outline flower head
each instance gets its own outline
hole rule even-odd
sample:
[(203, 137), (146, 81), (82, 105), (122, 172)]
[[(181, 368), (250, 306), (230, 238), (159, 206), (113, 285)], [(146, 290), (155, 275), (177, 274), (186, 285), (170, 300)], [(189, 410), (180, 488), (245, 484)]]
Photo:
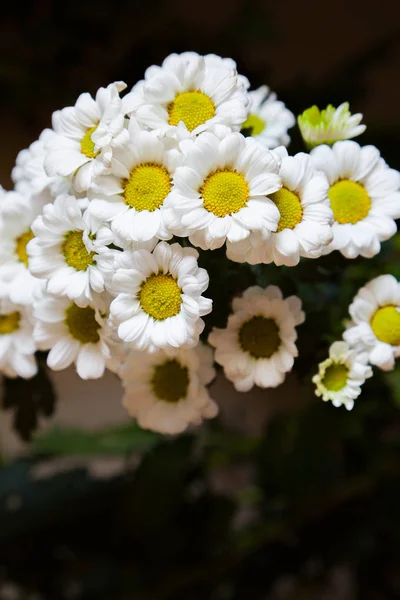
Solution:
[(152, 352), (160, 348), (170, 351), (182, 347), (195, 347), (204, 328), (204, 323), (201, 317), (211, 312), (212, 301), (201, 295), (208, 288), (209, 279), (206, 270), (198, 267), (198, 252), (191, 248), (183, 248), (177, 243), (171, 245), (161, 241), (152, 252), (143, 249), (135, 251), (125, 251), (118, 258), (115, 265), (116, 270), (112, 284), (113, 293), (117, 296), (111, 305), (111, 316), (118, 327), (119, 338), (139, 350), (146, 350)]
[(204, 418), (211, 418), (217, 415), (218, 407), (210, 397), (205, 386), (211, 382), (215, 375), (212, 352), (210, 348), (200, 344), (195, 349), (177, 351), (173, 356), (169, 356), (162, 351), (158, 351), (152, 354), (134, 352), (129, 355), (122, 371), (122, 377), (125, 390), (123, 401), (124, 406), (132, 416), (137, 418), (139, 425), (144, 428), (168, 434), (175, 434), (183, 432), (189, 425), (199, 425)]
[(0, 372), (9, 377), (20, 377), (28, 379), (34, 376), (37, 371), (37, 366), (34, 355), (36, 350), (36, 345), (33, 338), (33, 321), (31, 308), (13, 303), (9, 299), (3, 298), (0, 301)]
[(297, 350), (295, 343), (297, 336), (295, 327), (303, 322), (305, 318), (300, 299), (294, 295), (283, 300), (282, 292), (277, 286), (269, 286), (265, 289), (255, 286), (247, 289), (243, 295), (232, 300), (233, 312), (229, 317), (226, 329), (214, 328), (208, 338), (209, 343), (215, 347), (215, 361), (223, 366), (226, 377), (232, 382), (238, 391), (248, 391), (255, 385), (263, 388), (279, 386), (284, 380), (286, 372), (292, 369)]
[(349, 308), (352, 321), (343, 336), (346, 342), (360, 352), (366, 353), (370, 363), (377, 366), (386, 371), (394, 368), (395, 359), (400, 355), (400, 283), (391, 275), (382, 275), (372, 280), (358, 292)]
[(329, 182), (328, 196), (334, 220), (333, 225), (333, 241), (326, 249), (326, 254), (337, 249), (347, 258), (355, 258), (360, 255), (369, 258), (380, 252), (380, 242), (387, 240), (397, 231), (395, 220), (400, 217), (400, 172), (390, 169), (374, 146), (360, 147), (355, 141), (338, 141), (331, 148), (326, 145), (319, 146), (311, 151), (312, 162), (315, 168), (325, 173)]
[(366, 355), (359, 353), (353, 349), (345, 342), (340, 341), (332, 344), (329, 350), (329, 358), (319, 364), (319, 370), (312, 380), (316, 387), (315, 394), (321, 397), (325, 401), (332, 401), (332, 404), (336, 407), (343, 405), (349, 410), (353, 409), (355, 399), (360, 395), (362, 386), (366, 379), (372, 376), (372, 370), (370, 366), (366, 364)]
[(330, 105), (325, 109), (321, 110), (315, 105), (308, 109), (298, 116), (298, 124), (304, 141), (308, 149), (310, 149), (321, 144), (326, 144), (331, 145), (337, 141), (351, 139), (365, 132), (366, 126), (360, 124), (363, 114), (359, 113), (352, 115), (349, 110), (349, 103), (345, 102), (336, 108)]
[(287, 146), (290, 142), (290, 138), (287, 132), (289, 128), (293, 127), (295, 123), (295, 119), (293, 113), (287, 109), (282, 101), (277, 100), (276, 94), (271, 92), (267, 86), (263, 86), (256, 90), (248, 92), (249, 101), (248, 114), (246, 120), (241, 127), (241, 133), (246, 136), (255, 137), (261, 143), (271, 149), (273, 149), (281, 145)]

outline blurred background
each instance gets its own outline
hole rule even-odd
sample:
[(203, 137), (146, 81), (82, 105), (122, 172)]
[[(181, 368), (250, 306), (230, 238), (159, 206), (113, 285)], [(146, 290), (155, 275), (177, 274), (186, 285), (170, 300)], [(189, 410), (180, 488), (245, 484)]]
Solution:
[[(340, 335), (348, 304), (358, 288), (374, 276), (388, 271), (400, 277), (399, 240), (396, 236), (373, 261), (345, 261), (333, 255), (313, 266), (302, 264), (294, 271), (270, 268), (262, 275), (245, 271), (226, 280), (227, 297), (252, 282), (279, 283), (286, 293), (299, 293), (304, 301), (310, 324), (299, 339), (300, 357), (292, 374), (279, 390), (240, 395), (219, 376), (211, 389), (223, 412), (220, 419), (195, 432), (170, 440), (136, 429), (121, 409), (119, 382), (111, 374), (102, 382), (83, 384), (72, 371), (50, 376), (41, 358), (41, 371), (33, 383), (3, 381), (0, 441), (3, 465), (0, 469), (0, 600), (394, 600), (400, 598), (400, 372), (374, 375), (352, 413), (326, 406), (314, 398), (309, 379), (332, 341)], [(160, 64), (169, 53), (190, 50), (233, 57), (254, 88), (267, 83), (296, 115), (312, 104), (324, 106), (349, 100), (352, 112), (362, 112), (368, 129), (359, 142), (376, 144), (391, 167), (400, 169), (400, 4), (391, 0), (340, 0), (325, 4), (316, 1), (218, 0), (185, 1), (71, 0), (67, 3), (39, 0), (8, 3), (2, 9), (0, 44), (1, 109), (0, 114), (1, 145), (0, 182), (8, 190), (11, 186), (10, 174), (18, 152), (33, 142), (50, 122), (52, 111), (74, 103), (79, 94), (122, 79), (131, 87), (151, 64)], [(294, 131), (292, 153), (300, 149), (298, 134)], [(32, 441), (31, 432), (39, 423), (41, 434)]]

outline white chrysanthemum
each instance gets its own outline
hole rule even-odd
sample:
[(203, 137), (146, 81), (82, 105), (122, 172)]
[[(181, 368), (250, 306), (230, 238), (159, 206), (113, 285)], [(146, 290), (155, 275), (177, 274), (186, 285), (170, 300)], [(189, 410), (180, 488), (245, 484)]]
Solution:
[(36, 346), (33, 337), (33, 326), (31, 308), (10, 302), (8, 299), (2, 298), (0, 301), (0, 372), (9, 377), (21, 377), (27, 379), (33, 377), (37, 372), (37, 367), (35, 357)]
[(172, 236), (165, 226), (163, 215), (165, 202), (171, 192), (173, 175), (177, 166), (182, 163), (182, 155), (177, 149), (168, 149), (168, 139), (155, 135), (155, 132), (140, 131), (132, 118), (129, 126), (130, 142), (114, 152), (111, 173), (95, 179), (88, 209), (91, 218), (100, 221), (110, 221), (113, 232), (127, 242), (147, 241), (155, 237), (166, 240)]
[(127, 132), (124, 127), (125, 119), (119, 92), (126, 88), (126, 84), (122, 82), (117, 82), (98, 90), (95, 99), (88, 93), (81, 94), (74, 107), (67, 107), (53, 114), (52, 122), (54, 131), (57, 135), (51, 137), (46, 144), (46, 151), (45, 168), (49, 175), (69, 176), (74, 175), (74, 185), (78, 193), (87, 190), (91, 183), (92, 177), (110, 167), (113, 149), (127, 140)]
[(368, 356), (368, 362), (379, 367), (384, 370), (390, 370), (394, 368), (395, 359), (400, 355), (400, 283), (391, 275), (383, 275), (372, 280), (364, 287), (360, 289), (349, 308), (349, 311), (353, 321), (343, 336), (346, 342), (361, 352), (366, 352)]
[(233, 61), (226, 61), (214, 55), (205, 58), (191, 51), (180, 54), (172, 54), (165, 59), (161, 67), (153, 65), (145, 71), (145, 79), (137, 83), (130, 93), (123, 98), (123, 105), (126, 113), (133, 113), (142, 125), (152, 130), (156, 129), (164, 131), (169, 135), (176, 135), (180, 138), (198, 134), (219, 125), (225, 125), (235, 130), (239, 130), (240, 126), (246, 119), (246, 109), (248, 101), (245, 89), (245, 78), (238, 77)]
[(15, 189), (22, 194), (32, 197), (43, 205), (52, 202), (55, 197), (63, 193), (69, 193), (72, 189), (72, 176), (66, 177), (57, 175), (49, 176), (45, 170), (44, 165), (46, 154), (45, 146), (50, 143), (57, 135), (53, 130), (47, 129), (40, 134), (39, 139), (30, 145), (28, 149), (21, 150), (17, 157), (15, 166), (12, 171), (12, 178), (15, 184)]
[(366, 379), (372, 376), (372, 370), (370, 366), (366, 364), (366, 357), (348, 346), (346, 342), (339, 341), (332, 344), (329, 350), (329, 358), (319, 364), (319, 370), (312, 380), (316, 387), (315, 394), (324, 401), (331, 401), (334, 406), (337, 407), (344, 405), (347, 410), (352, 410), (354, 404), (354, 400), (361, 394), (361, 387), (364, 383)]
[(292, 112), (286, 108), (284, 102), (277, 100), (276, 94), (271, 92), (267, 86), (262, 86), (258, 89), (248, 93), (249, 100), (248, 117), (241, 127), (241, 132), (245, 135), (254, 137), (261, 143), (272, 149), (282, 145), (287, 146), (290, 142), (290, 138), (287, 130), (295, 125), (295, 118)]
[(110, 310), (112, 318), (118, 326), (118, 334), (121, 339), (139, 350), (155, 351), (159, 348), (170, 350), (174, 348), (195, 346), (204, 327), (204, 323), (201, 318), (212, 310), (212, 301), (201, 295), (208, 288), (209, 278), (205, 269), (199, 268), (197, 263), (198, 253), (193, 248), (183, 248), (178, 244), (169, 245), (165, 242), (160, 242), (152, 253), (145, 250), (122, 253), (119, 258), (119, 264), (113, 279), (114, 294), (118, 294), (117, 298), (112, 302)]
[(326, 253), (337, 249), (347, 258), (354, 258), (360, 255), (369, 258), (380, 252), (380, 242), (387, 240), (397, 231), (395, 220), (400, 217), (400, 173), (387, 165), (376, 148), (372, 146), (360, 147), (355, 141), (339, 141), (331, 148), (326, 145), (317, 146), (311, 153), (314, 166), (326, 174), (330, 185), (328, 195), (334, 218), (333, 229), (334, 240), (327, 248)]
[(264, 231), (268, 233), (277, 229), (279, 218), (279, 212), (274, 202), (266, 196), (280, 190), (281, 180), (279, 174), (280, 159), (253, 139), (244, 137), (239, 133), (231, 133), (221, 139), (213, 133), (207, 132), (199, 136), (194, 140), (189, 140), (181, 144), (185, 157), (185, 165), (177, 168), (174, 177), (174, 188), (165, 205), (165, 219), (168, 227), (177, 235), (188, 236), (193, 244), (204, 249), (215, 249), (220, 247), (227, 241), (236, 242), (247, 238), (252, 231)]
[(233, 312), (228, 318), (227, 328), (223, 329), (214, 328), (208, 339), (209, 343), (215, 347), (215, 361), (223, 367), (225, 375), (232, 382), (238, 391), (247, 392), (255, 385), (263, 388), (279, 386), (284, 380), (286, 373), (292, 369), (294, 360), (298, 353), (296, 346), (297, 333), (295, 327), (304, 322), (305, 316), (301, 308), (301, 300), (294, 295), (284, 299), (280, 289), (275, 286), (268, 286), (265, 290), (257, 285), (247, 289), (242, 296), (233, 299)]
[(188, 350), (181, 350), (172, 356), (168, 356), (165, 352), (161, 351), (151, 354), (135, 352), (129, 355), (122, 371), (122, 377), (125, 389), (123, 404), (130, 414), (135, 417), (142, 428), (149, 429), (166, 434), (178, 434), (184, 431), (190, 425), (199, 425), (203, 419), (215, 417), (218, 412), (218, 407), (210, 397), (205, 386), (210, 383), (215, 376), (215, 371), (213, 367), (213, 356), (210, 348), (200, 344), (195, 348)]
[(31, 304), (35, 288), (41, 283), (28, 271), (28, 262), (27, 245), (34, 235), (31, 229), (32, 223), (41, 210), (40, 202), (33, 202), (31, 198), (23, 196), (17, 192), (11, 191), (6, 193), (0, 206), (0, 297), (8, 296), (12, 302), (19, 304)]
[(66, 296), (83, 307), (94, 299), (94, 293), (98, 294), (104, 291), (105, 285), (104, 277), (102, 273), (102, 260), (107, 260), (109, 252), (107, 245), (113, 242), (112, 232), (106, 225), (93, 232), (86, 224), (77, 200), (74, 196), (60, 195), (53, 204), (49, 204), (44, 207), (43, 212), (34, 222), (31, 228), (36, 237), (28, 244), (29, 266), (31, 273), (41, 279), (47, 279), (47, 291), (52, 294)]
[(294, 266), (298, 264), (300, 257), (317, 258), (321, 255), (326, 247), (332, 240), (332, 213), (327, 195), (329, 186), (326, 176), (313, 168), (309, 154), (300, 153), (292, 157), (288, 155), (285, 149), (281, 147), (278, 152), (283, 159), (280, 170), (283, 187), (270, 196), (280, 211), (280, 218), (277, 231), (268, 235), (266, 240), (263, 232), (255, 232), (244, 241), (233, 244), (227, 242), (227, 257), (231, 260), (238, 262), (248, 262), (252, 264), (269, 263), (273, 262), (277, 265)]
[(349, 103), (345, 102), (336, 108), (329, 104), (326, 109), (321, 110), (315, 105), (303, 112), (298, 118), (298, 123), (301, 134), (308, 149), (310, 149), (321, 144), (326, 144), (331, 145), (337, 141), (350, 139), (362, 134), (365, 130), (367, 126), (359, 124), (364, 116), (360, 113), (351, 115), (349, 108)]
[(112, 359), (112, 353), (110, 348), (112, 344), (112, 331), (107, 323), (108, 311), (108, 298), (104, 297), (104, 302), (97, 301), (96, 306), (91, 304), (84, 307), (80, 307), (68, 298), (45, 295), (35, 303), (34, 314), (36, 321), (34, 329), (34, 338), (40, 350), (50, 350), (47, 360), (48, 366), (55, 371), (62, 370), (75, 363), (78, 375), (83, 379), (96, 379), (102, 376), (108, 361)]

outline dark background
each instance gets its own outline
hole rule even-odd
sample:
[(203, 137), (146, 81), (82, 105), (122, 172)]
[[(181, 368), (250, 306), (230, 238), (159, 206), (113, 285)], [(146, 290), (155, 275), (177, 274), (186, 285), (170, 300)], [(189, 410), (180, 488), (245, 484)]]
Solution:
[[(400, 599), (400, 372), (388, 376), (378, 373), (368, 383), (354, 411), (337, 410), (314, 399), (309, 378), (331, 342), (339, 336), (351, 297), (368, 279), (386, 271), (400, 275), (397, 237), (373, 260), (347, 262), (333, 255), (311, 266), (302, 264), (293, 272), (284, 269), (252, 274), (259, 283), (279, 283), (286, 293), (299, 293), (304, 301), (309, 324), (299, 340), (300, 354), (293, 377), (301, 388), (281, 388), (300, 408), (275, 417), (261, 437), (228, 430), (217, 421), (203, 427), (198, 435), (187, 435), (171, 441), (133, 430), (113, 432), (113, 445), (102, 436), (87, 438), (75, 434), (56, 435), (33, 447), (32, 457), (4, 466), (0, 472), (0, 600), (6, 600), (1, 581), (15, 581), (26, 594), (38, 591), (45, 600), (394, 600)], [(190, 50), (233, 57), (255, 87), (267, 83), (296, 115), (313, 103), (323, 105), (350, 100), (353, 112), (363, 112), (368, 129), (360, 141), (375, 144), (392, 167), (400, 168), (400, 5), (393, 0), (280, 1), (208, 0), (164, 2), (151, 1), (71, 0), (67, 3), (46, 1), (8, 3), (2, 10), (0, 41), (1, 108), (0, 113), (1, 149), (0, 184), (11, 187), (10, 173), (19, 150), (29, 145), (49, 123), (52, 111), (74, 103), (79, 94), (121, 79), (131, 87), (151, 64), (159, 64), (169, 53)], [(71, 454), (87, 456), (111, 454), (126, 457), (124, 474), (106, 482), (92, 481), (85, 468), (74, 468), (39, 483), (31, 480), (30, 469), (39, 460)], [(50, 413), (53, 399), (42, 361), (41, 375), (28, 387), (21, 382), (7, 385), (4, 407), (24, 410), (39, 399)], [(239, 276), (234, 271), (226, 291), (231, 294)], [(209, 264), (211, 275), (221, 288), (220, 279)], [(294, 146), (299, 147), (298, 135), (293, 132)]]

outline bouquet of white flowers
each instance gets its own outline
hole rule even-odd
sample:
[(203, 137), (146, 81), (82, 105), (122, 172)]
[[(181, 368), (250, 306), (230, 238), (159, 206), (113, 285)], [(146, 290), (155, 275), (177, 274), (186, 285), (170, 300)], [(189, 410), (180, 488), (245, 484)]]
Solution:
[[(361, 114), (351, 115), (347, 103), (320, 111), (315, 105), (297, 119), (307, 151), (290, 156), (288, 130), (295, 125), (294, 115), (264, 86), (254, 91), (231, 59), (189, 52), (169, 55), (160, 66), (149, 66), (143, 78), (126, 94), (123, 81), (98, 90), (95, 98), (84, 92), (74, 105), (53, 113), (52, 125), (28, 149), (20, 152), (12, 174), (16, 189), (0, 194), (0, 371), (8, 377), (32, 378), (37, 370), (35, 351), (48, 351), (47, 365), (57, 371), (74, 364), (81, 379), (101, 378), (106, 368), (120, 375), (125, 389), (123, 404), (141, 427), (173, 435), (216, 415), (218, 409), (206, 386), (215, 378), (215, 362), (239, 392), (247, 392), (254, 386), (265, 388), (280, 386), (297, 358), (297, 329), (306, 318), (300, 295), (285, 295), (277, 285), (268, 285), (269, 265), (295, 268), (301, 260), (315, 260), (336, 250), (348, 259), (377, 256), (383, 242), (395, 234), (400, 211), (400, 174), (386, 164), (377, 148), (349, 140), (365, 131)], [(354, 298), (342, 340), (325, 349), (329, 357), (313, 370), (317, 396), (351, 409), (373, 365), (389, 371), (400, 352), (400, 283), (387, 273), (370, 281)], [(225, 295), (224, 272), (239, 273), (243, 262), (256, 279), (245, 289), (239, 284), (226, 307), (219, 303), (219, 293)], [(213, 273), (212, 294), (208, 294), (209, 271)], [(213, 322), (213, 304), (220, 317)]]

